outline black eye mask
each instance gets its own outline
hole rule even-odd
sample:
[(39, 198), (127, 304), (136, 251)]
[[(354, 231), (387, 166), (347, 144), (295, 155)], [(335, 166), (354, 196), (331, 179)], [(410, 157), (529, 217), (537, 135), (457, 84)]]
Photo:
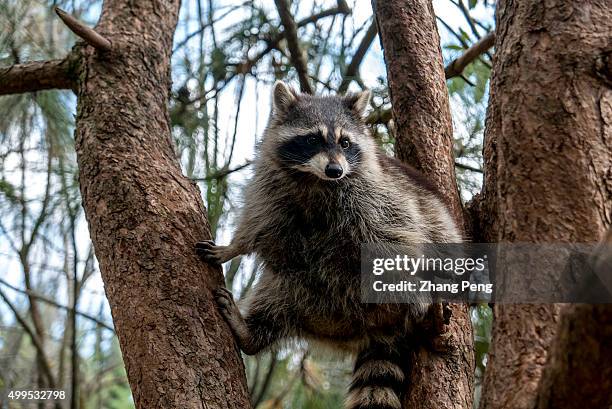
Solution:
[(332, 151), (345, 155), (347, 161), (352, 164), (358, 162), (361, 156), (361, 150), (358, 144), (354, 142), (350, 142), (348, 148), (344, 148), (338, 143), (326, 141), (320, 133), (313, 133), (311, 134), (297, 136), (283, 143), (277, 150), (278, 157), (285, 163), (294, 165), (307, 163), (313, 157), (319, 153)]
[(313, 134), (301, 135), (293, 138), (283, 143), (277, 150), (278, 157), (284, 162), (290, 164), (303, 164), (309, 161), (313, 157), (324, 150), (324, 141), (320, 133), (311, 133)]

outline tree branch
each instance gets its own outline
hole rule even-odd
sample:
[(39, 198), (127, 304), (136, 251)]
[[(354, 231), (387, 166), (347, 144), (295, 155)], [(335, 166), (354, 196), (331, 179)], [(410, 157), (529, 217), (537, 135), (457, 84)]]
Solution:
[[(273, 50), (278, 48), (280, 43), (286, 36), (286, 31), (282, 31), (266, 41), (267, 45), (264, 49), (251, 58), (247, 58), (242, 62), (235, 64), (236, 70), (230, 77), (225, 80), (221, 88), (214, 90), (219, 91), (233, 80), (236, 76), (249, 73), (256, 66), (259, 61)], [(320, 19), (338, 14), (346, 15), (351, 13), (350, 7), (340, 5), (343, 4), (347, 5), (344, 0), (339, 0), (338, 6), (313, 15), (297, 22), (297, 28), (303, 27), (311, 23), (315, 23)], [(202, 95), (201, 95), (189, 101), (189, 104), (200, 101), (206, 97), (211, 90)], [(182, 42), (179, 46), (183, 46)]]
[(47, 379), (48, 385), (51, 389), (55, 388), (56, 382), (53, 374), (42, 343), (40, 339), (33, 329), (28, 324), (5, 294), (0, 289), (0, 297), (7, 305), (14, 315), (17, 322), (21, 325), (25, 332), (29, 335), (34, 347), (38, 353), (43, 373)]
[(377, 24), (374, 18), (365, 34), (356, 51), (343, 76), (342, 82), (338, 90), (339, 93), (343, 93), (347, 91), (351, 82), (357, 75), (361, 64), (377, 33)]
[(257, 394), (252, 397), (253, 408), (257, 408), (262, 401), (268, 389), (278, 362), (277, 354), (274, 352), (271, 353), (270, 363), (267, 371), (264, 377), (263, 383)]
[(21, 64), (17, 64), (6, 68), (0, 68), (0, 95), (16, 94), (51, 89), (74, 89), (75, 85), (72, 74), (72, 59), (70, 55), (66, 58), (46, 61), (38, 61)]
[(91, 28), (87, 26), (65, 11), (56, 6), (54, 10), (59, 17), (73, 33), (95, 48), (102, 51), (109, 51), (111, 48), (111, 42), (107, 39), (96, 32)]
[[(436, 17), (436, 18), (446, 29), (449, 32), (454, 36), (456, 37), (459, 42), (466, 50), (470, 48), (470, 46), (466, 40), (449, 25), (444, 20), (437, 16)], [(491, 68), (491, 65), (479, 56), (480, 61), (489, 68)]]
[(482, 38), (476, 27), (475, 21), (474, 20), (470, 14), (469, 10), (468, 10), (463, 2), (463, 0), (457, 0), (456, 2), (454, 1), (450, 1), (456, 6), (460, 9), (466, 20), (472, 32), (477, 39), (478, 39)]
[[(351, 9), (346, 4), (344, 0), (338, 0), (338, 6), (321, 12), (308, 17), (301, 20), (296, 23), (298, 29), (304, 27), (309, 24), (318, 22), (320, 19), (339, 14), (346, 15), (351, 14)], [(269, 51), (277, 47), (281, 40), (283, 40), (286, 36), (286, 31), (282, 31), (268, 41), (269, 46), (267, 50)]]
[(314, 91), (309, 81), (309, 79), (306, 60), (299, 45), (297, 33), (297, 27), (292, 15), (291, 14), (287, 0), (275, 0), (275, 2), (284, 30), (291, 61), (297, 72), (300, 84), (301, 91), (312, 95)]
[(250, 161), (245, 162), (245, 163), (234, 168), (225, 168), (201, 178), (191, 178), (191, 180), (198, 182), (209, 181), (213, 180), (220, 179), (227, 176), (232, 173), (239, 171), (247, 167), (253, 162)]
[(461, 169), (479, 173), (483, 173), (483, 170), (472, 166), (460, 163), (456, 161), (455, 162), (455, 166)]
[[(4, 280), (0, 278), (0, 284), (5, 286), (16, 292), (27, 295), (30, 297), (42, 302), (49, 304), (57, 308), (62, 309), (70, 312), (75, 310), (71, 307), (60, 304), (52, 299), (33, 291), (16, 287), (10, 284)], [(76, 310), (75, 314), (94, 322), (98, 325), (104, 328), (114, 332), (114, 328), (110, 325), (86, 313)]]
[[(480, 57), (480, 55), (493, 46), (495, 42), (495, 33), (491, 32), (466, 50), (464, 54), (449, 63), (445, 68), (445, 76), (447, 80), (461, 75), (464, 69), (475, 60)], [(366, 123), (373, 124), (388, 123), (392, 118), (392, 113), (391, 109), (372, 111), (366, 119)], [(481, 170), (456, 163), (456, 166), (467, 170), (471, 170), (477, 172), (483, 172)], [(341, 86), (344, 84), (344, 80), (339, 89), (340, 93), (347, 90)], [(465, 81), (470, 83), (466, 78)], [(348, 83), (345, 87), (348, 88)]]
[[(456, 183), (452, 146), (452, 123), (448, 93), (444, 80), (442, 56), (440, 50), (440, 42), (431, 1), (421, 0), (372, 0), (385, 59), (388, 82), (395, 124), (395, 154), (399, 159), (416, 167), (443, 193), (443, 199), (459, 228), (463, 230), (463, 210)], [(406, 374), (411, 381), (404, 396), (402, 408), (418, 407), (424, 409), (460, 408), (465, 409), (471, 408), (474, 373), (473, 339), (468, 305), (452, 304), (447, 308), (434, 304), (430, 310), (426, 323), (433, 329), (427, 338), (433, 348), (421, 346), (412, 349), (410, 370)]]
[(392, 111), (389, 107), (389, 109), (378, 109), (374, 110), (367, 116), (365, 120), (366, 124), (370, 125), (383, 124), (387, 124), (392, 118)]
[(469, 45), (463, 37), (458, 33), (447, 23), (440, 17), (436, 15), (436, 20), (440, 22), (459, 42), (465, 49), (469, 48)]
[(206, 23), (202, 24), (200, 28), (186, 35), (174, 48), (172, 52), (175, 53), (179, 49), (183, 47), (194, 37), (204, 32), (208, 28), (222, 20), (230, 14), (244, 6), (244, 4), (241, 4), (233, 6), (223, 14), (215, 19), (210, 23)]
[(298, 27), (302, 27), (308, 24), (313, 23), (323, 18), (339, 14), (347, 15), (351, 13), (351, 9), (348, 5), (345, 0), (338, 0), (336, 7), (328, 9), (312, 15), (308, 17), (301, 20), (297, 23)]
[(445, 68), (445, 72), (446, 80), (457, 76), (460, 76), (464, 69), (481, 55), (493, 46), (495, 42), (495, 33), (491, 32), (470, 47), (459, 57), (450, 62)]

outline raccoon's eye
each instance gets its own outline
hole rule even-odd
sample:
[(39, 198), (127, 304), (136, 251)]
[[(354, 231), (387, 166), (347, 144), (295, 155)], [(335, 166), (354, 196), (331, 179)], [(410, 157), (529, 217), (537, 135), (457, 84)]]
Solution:
[(347, 149), (349, 148), (351, 144), (348, 138), (345, 137), (340, 140), (340, 144), (343, 149)]
[(315, 145), (319, 142), (319, 138), (313, 135), (309, 136), (308, 136), (307, 140), (306, 140), (309, 145)]

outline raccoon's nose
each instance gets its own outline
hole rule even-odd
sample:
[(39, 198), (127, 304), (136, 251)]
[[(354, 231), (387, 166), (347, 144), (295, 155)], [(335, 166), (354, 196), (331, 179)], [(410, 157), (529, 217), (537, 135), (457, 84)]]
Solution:
[(343, 168), (337, 163), (328, 163), (325, 169), (325, 173), (327, 177), (334, 178), (338, 178), (342, 176), (343, 172)]

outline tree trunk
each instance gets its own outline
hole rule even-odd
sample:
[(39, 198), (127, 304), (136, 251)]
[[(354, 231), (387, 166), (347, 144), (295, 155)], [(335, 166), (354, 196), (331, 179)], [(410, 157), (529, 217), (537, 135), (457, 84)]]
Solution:
[[(497, 8), (496, 51), (491, 84), (491, 94), (485, 132), (485, 183), (483, 196), (473, 205), (476, 240), (496, 242), (597, 242), (612, 221), (612, 93), (610, 89), (609, 34), (612, 29), (612, 3), (604, 1), (569, 2), (560, 0), (544, 2), (533, 0), (518, 2), (501, 0)], [(492, 345), (485, 377), (481, 408), (535, 408), (539, 384), (552, 340), (558, 337), (559, 305), (496, 305)]]
[[(380, 0), (373, 3), (386, 62), (389, 87), (397, 130), (396, 135), (396, 155), (402, 160), (418, 168), (428, 176), (443, 195), (459, 226), (463, 225), (462, 208), (456, 185), (453, 152), (452, 125), (442, 57), (433, 9), (430, 0)], [(404, 404), (405, 408), (441, 409), (452, 408), (471, 409), (474, 363), (472, 329), (467, 305), (455, 304), (448, 307), (452, 313), (449, 325), (444, 326), (440, 339), (446, 344), (446, 352), (436, 352), (424, 345), (415, 351), (410, 378), (410, 385)]]
[[(599, 304), (591, 305), (579, 304), (569, 306), (561, 317), (557, 334), (549, 352), (549, 357), (540, 382), (537, 401), (535, 409), (553, 409), (612, 408), (612, 304)], [(591, 255), (591, 267), (599, 277), (604, 277), (612, 271), (612, 229), (609, 229), (604, 238)]]
[(559, 409), (610, 408), (612, 404), (612, 307), (608, 304), (590, 305), (579, 304), (568, 306), (561, 318), (554, 345), (549, 351), (549, 359), (543, 372), (535, 407), (537, 409)]
[(373, 5), (376, 15), (387, 68), (389, 88), (397, 131), (396, 136), (395, 153), (398, 158), (420, 170), (439, 188), (457, 221), (463, 222), (462, 208), (456, 184), (453, 151), (453, 131), (440, 44), (431, 1), (423, 0), (392, 0), (378, 1), (374, 0)]
[(172, 41), (179, 10), (179, 1), (132, 1), (106, 0), (97, 31), (112, 42), (112, 51), (99, 51), (90, 46), (79, 46), (78, 104), (76, 142), (83, 205), (102, 274), (136, 407), (141, 408), (250, 408), (243, 364), (229, 329), (217, 312), (210, 291), (223, 283), (222, 271), (200, 262), (194, 252), (195, 241), (211, 238), (205, 210), (197, 187), (182, 175), (172, 144), (168, 110)]

